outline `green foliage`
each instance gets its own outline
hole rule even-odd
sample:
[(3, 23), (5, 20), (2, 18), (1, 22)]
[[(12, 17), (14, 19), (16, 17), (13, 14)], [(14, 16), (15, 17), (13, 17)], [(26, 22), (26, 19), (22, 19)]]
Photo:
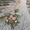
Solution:
[(18, 17), (17, 18), (21, 16), (16, 14), (14, 16)]
[(6, 4), (6, 0), (2, 0), (4, 4), (5, 2)]
[(6, 3), (6, 0), (0, 0), (1, 1), (4, 3)]
[[(18, 23), (21, 23), (18, 21), (18, 19), (20, 17), (20, 15), (16, 14), (19, 11), (19, 9), (17, 9), (15, 10), (15, 14), (13, 15), (13, 17), (11, 18), (10, 16), (12, 15), (11, 13), (5, 13), (4, 16), (0, 17), (0, 18), (4, 18), (7, 17), (6, 20), (8, 20), (7, 24), (11, 24), (11, 28), (13, 28), (14, 29), (14, 27), (18, 25)], [(9, 16), (8, 18), (7, 16)], [(15, 18), (13, 18), (14, 16)], [(16, 19), (14, 20), (14, 19)], [(10, 14), (11, 14), (11, 15)], [(12, 18), (13, 18), (13, 19)], [(6, 22), (5, 22), (6, 23)]]
[(15, 12), (16, 13), (20, 10), (18, 9), (16, 9)]
[(3, 15), (8, 16), (10, 15), (10, 13), (6, 13)]

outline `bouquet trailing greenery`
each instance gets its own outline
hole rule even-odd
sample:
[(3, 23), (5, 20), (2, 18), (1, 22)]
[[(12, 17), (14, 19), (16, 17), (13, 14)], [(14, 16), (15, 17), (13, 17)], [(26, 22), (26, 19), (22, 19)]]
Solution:
[(13, 28), (14, 30), (14, 27), (18, 25), (19, 21), (18, 22), (19, 15), (15, 13), (19, 12), (18, 11), (18, 9), (17, 9), (13, 12), (15, 12), (14, 15), (11, 11), (11, 13), (4, 14), (6, 15), (1, 17), (0, 18), (5, 18), (6, 20), (5, 21), (5, 25), (7, 22), (8, 25), (11, 24), (11, 30)]

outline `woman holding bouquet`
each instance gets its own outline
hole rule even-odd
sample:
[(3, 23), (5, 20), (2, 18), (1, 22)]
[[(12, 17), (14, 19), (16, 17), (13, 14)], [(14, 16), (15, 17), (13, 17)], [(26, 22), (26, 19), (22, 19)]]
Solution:
[[(19, 21), (20, 23), (18, 24), (18, 26), (14, 27), (14, 30), (30, 30), (30, 17), (29, 17), (29, 14), (26, 6), (26, 0), (15, 0), (16, 3), (15, 4), (14, 7), (12, 9), (13, 10), (13, 13), (15, 9), (19, 9), (19, 12), (17, 13), (18, 14), (20, 15)], [(4, 28), (1, 28), (0, 30), (11, 30), (11, 26), (10, 25), (7, 25), (7, 24), (4, 26)], [(12, 18), (13, 16), (12, 15), (10, 16), (11, 18), (14, 19), (14, 18)], [(6, 20), (8, 22), (8, 20)], [(7, 17), (6, 17), (7, 18)], [(15, 18), (16, 19), (16, 18)], [(4, 25), (4, 24), (3, 25)]]

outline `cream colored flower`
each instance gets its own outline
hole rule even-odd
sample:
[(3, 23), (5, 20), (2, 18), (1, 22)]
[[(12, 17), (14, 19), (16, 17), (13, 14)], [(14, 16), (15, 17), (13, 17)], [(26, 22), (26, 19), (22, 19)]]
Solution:
[(15, 24), (17, 21), (16, 19)]

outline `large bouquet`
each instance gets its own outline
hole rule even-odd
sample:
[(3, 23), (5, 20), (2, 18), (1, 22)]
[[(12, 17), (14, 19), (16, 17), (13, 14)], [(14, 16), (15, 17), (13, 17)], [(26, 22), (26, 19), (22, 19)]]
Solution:
[(20, 10), (19, 9), (15, 9), (17, 10), (14, 10), (14, 13), (10, 12), (11, 13), (6, 13), (5, 16), (0, 17), (2, 18), (6, 18), (5, 23), (5, 24), (9, 24), (7, 25), (11, 24), (11, 30), (13, 28), (14, 30), (14, 27), (18, 25), (19, 22), (18, 19), (20, 16), (16, 13)]

